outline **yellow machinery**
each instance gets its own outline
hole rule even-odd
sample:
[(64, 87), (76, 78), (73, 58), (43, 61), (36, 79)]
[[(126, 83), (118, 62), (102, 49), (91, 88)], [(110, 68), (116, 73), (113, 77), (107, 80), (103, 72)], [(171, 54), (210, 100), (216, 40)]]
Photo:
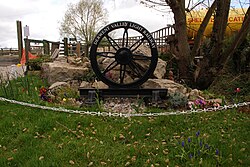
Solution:
[[(207, 9), (201, 9), (203, 10), (193, 11), (187, 13), (187, 19), (186, 19), (188, 30), (188, 36), (189, 40), (193, 40), (197, 34), (197, 32), (204, 18), (207, 11)], [(247, 10), (248, 9), (244, 9), (240, 8), (241, 9), (231, 9), (229, 13), (228, 21), (228, 25), (226, 29), (226, 36), (230, 36), (239, 31), (243, 22), (245, 14)], [(212, 30), (214, 19), (214, 17), (212, 16), (206, 28), (204, 33), (204, 37), (210, 37)]]

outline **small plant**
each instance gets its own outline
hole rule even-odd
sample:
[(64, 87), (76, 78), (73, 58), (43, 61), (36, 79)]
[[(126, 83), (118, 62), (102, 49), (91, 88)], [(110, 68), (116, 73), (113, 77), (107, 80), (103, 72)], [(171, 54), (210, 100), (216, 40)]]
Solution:
[(197, 99), (193, 101), (189, 101), (188, 104), (189, 109), (193, 110), (198, 109), (210, 108), (219, 107), (224, 103), (223, 99), (207, 100), (201, 99)]
[(39, 91), (39, 93), (41, 100), (51, 102), (52, 101), (50, 97), (48, 95), (48, 89), (43, 86), (42, 86)]
[(189, 101), (188, 104), (189, 108), (192, 109), (201, 109), (205, 108), (208, 103), (204, 100), (202, 99), (197, 99), (194, 101)]
[[(13, 99), (19, 98), (17, 97), (20, 96), (20, 91), (23, 92), (28, 93), (26, 94), (31, 94), (30, 85), (30, 78), (27, 76), (23, 76), (22, 78), (22, 74), (17, 75), (16, 71), (14, 74), (10, 72), (6, 72), (5, 77), (4, 75), (0, 75), (0, 94), (1, 94), (5, 97)], [(23, 74), (25, 73), (25, 69), (24, 68), (21, 64), (17, 64), (17, 67), (21, 67), (22, 68), (22, 72)]]
[(206, 140), (206, 139), (201, 137), (200, 131), (197, 131), (195, 135), (195, 136), (180, 139), (176, 141), (176, 149), (175, 156), (180, 162), (185, 163), (188, 165), (202, 165), (205, 160), (207, 162), (204, 164), (212, 164), (218, 166), (222, 165), (222, 155), (219, 149), (210, 144)]
[[(23, 75), (21, 74), (16, 77), (12, 77), (10, 73), (6, 73), (6, 76), (1, 75), (0, 78), (0, 96), (12, 99), (35, 103), (40, 103), (42, 97), (44, 101), (45, 96), (45, 92), (39, 92), (40, 85), (46, 85), (46, 83), (45, 82), (41, 83), (42, 82), (38, 76), (34, 75)], [(25, 70), (24, 67), (20, 64), (16, 65), (22, 68), (24, 74)]]
[(241, 91), (242, 90), (238, 87), (234, 90), (235, 94), (235, 97), (233, 101), (235, 103), (239, 102), (239, 95)]
[(80, 78), (75, 78), (81, 81), (86, 81), (91, 83), (95, 81), (97, 77), (96, 76), (95, 74), (91, 69), (86, 75)]
[(95, 102), (96, 102), (96, 106), (99, 112), (100, 111), (104, 111), (104, 104), (102, 98), (101, 100), (98, 93), (96, 93)]
[(169, 100), (169, 104), (170, 102), (171, 107), (176, 108), (185, 108), (188, 102), (188, 101), (187, 97), (178, 92), (174, 92), (176, 93), (170, 95)]
[(137, 114), (139, 112), (143, 104), (144, 100), (144, 98), (140, 98), (140, 100), (138, 97), (137, 101), (137, 105), (135, 104), (131, 104), (131, 106), (135, 111)]
[(42, 55), (37, 58), (35, 59), (30, 59), (27, 63), (27, 64), (31, 70), (41, 70), (42, 63), (47, 62), (51, 62), (52, 60), (49, 55)]

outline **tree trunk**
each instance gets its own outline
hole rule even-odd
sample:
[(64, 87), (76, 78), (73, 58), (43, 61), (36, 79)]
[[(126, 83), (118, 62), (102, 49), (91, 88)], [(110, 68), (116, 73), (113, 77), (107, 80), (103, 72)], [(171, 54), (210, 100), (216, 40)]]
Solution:
[(216, 3), (216, 15), (215, 15), (213, 27), (211, 39), (209, 50), (210, 50), (205, 56), (201, 62), (200, 65), (199, 69), (200, 69), (199, 73), (197, 76), (196, 84), (199, 89), (205, 89), (209, 87), (212, 83), (218, 73), (218, 62), (220, 57), (222, 53), (224, 34), (225, 36), (225, 32), (227, 25), (228, 15), (230, 7), (230, 0), (217, 0)]
[(186, 21), (186, 17), (184, 5), (185, 1), (167, 0), (166, 1), (171, 8), (173, 13), (174, 13), (175, 26), (175, 30), (177, 43), (177, 51), (176, 55), (178, 63), (179, 71), (179, 76), (180, 78), (185, 80), (189, 80), (191, 75), (190, 74), (189, 69), (192, 59), (191, 61), (190, 54), (190, 50), (188, 42), (187, 32)]
[(217, 6), (216, 13), (214, 20), (214, 22), (212, 34), (210, 46), (210, 50), (211, 49), (209, 53), (210, 66), (215, 67), (218, 65), (219, 64), (217, 64), (222, 52), (223, 44), (224, 37), (226, 28), (227, 26), (228, 16), (230, 8), (230, 0), (217, 0), (216, 2)]

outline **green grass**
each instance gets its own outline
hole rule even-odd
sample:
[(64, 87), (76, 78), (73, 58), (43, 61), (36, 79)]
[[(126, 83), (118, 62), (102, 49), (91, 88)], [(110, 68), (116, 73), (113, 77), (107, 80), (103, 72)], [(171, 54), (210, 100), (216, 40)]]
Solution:
[[(37, 109), (17, 105), (4, 102), (0, 102), (0, 166), (89, 166), (168, 166), (199, 166), (200, 157), (182, 159), (175, 157), (181, 154), (182, 146), (178, 142), (186, 141), (189, 136), (193, 140), (197, 131), (200, 130), (200, 139), (212, 146), (220, 151), (221, 166), (250, 166), (250, 142), (249, 138), (250, 134), (250, 115), (245, 113), (241, 113), (234, 110), (230, 110), (219, 112), (202, 113), (189, 115), (165, 116), (150, 118), (116, 118), (78, 115)], [(211, 153), (210, 157), (203, 157), (202, 166), (216, 166), (217, 162), (215, 153)]]
[[(27, 107), (0, 101), (0, 166), (26, 166), (30, 167), (37, 166), (112, 166), (133, 166), (137, 167), (146, 166), (203, 166), (207, 167), (216, 166), (250, 166), (250, 142), (249, 138), (250, 134), (250, 117), (249, 112), (241, 113), (235, 109), (231, 110), (185, 115), (178, 115), (154, 117), (139, 117), (125, 118), (107, 117), (89, 116), (44, 110)], [(58, 104), (46, 102), (40, 99), (39, 88), (48, 86), (46, 82), (36, 75), (30, 75), (12, 81), (8, 84), (5, 82), (0, 85), (0, 96), (36, 104), (51, 106), (62, 106)], [(220, 83), (213, 87), (215, 92), (222, 92), (229, 100), (235, 97), (234, 89), (239, 86), (241, 90), (236, 100), (245, 101), (249, 100), (249, 93), (248, 82), (243, 83), (242, 77), (238, 77), (230, 82), (225, 90), (224, 87), (230, 78), (224, 78)], [(102, 106), (85, 107), (91, 111), (103, 110)], [(153, 108), (148, 108), (147, 112), (166, 112), (164, 110)], [(74, 106), (63, 106), (68, 108), (79, 109)], [(206, 144), (210, 146), (210, 151), (205, 148)], [(196, 136), (197, 131), (200, 131), (200, 136)], [(198, 155), (200, 149), (204, 154)], [(249, 105), (244, 109), (249, 111)], [(182, 146), (182, 142), (185, 142), (185, 147)], [(215, 155), (218, 148), (219, 154)], [(200, 147), (200, 141), (202, 141), (202, 147)], [(187, 143), (190, 137), (191, 142)]]

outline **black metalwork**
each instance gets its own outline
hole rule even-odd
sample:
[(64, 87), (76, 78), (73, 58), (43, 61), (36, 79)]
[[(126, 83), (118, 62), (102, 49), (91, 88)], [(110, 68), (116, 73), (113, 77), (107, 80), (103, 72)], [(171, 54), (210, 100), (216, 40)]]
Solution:
[(151, 103), (156, 103), (167, 98), (167, 89), (155, 88), (147, 89), (139, 88), (143, 83), (147, 81), (150, 76), (152, 76), (157, 64), (158, 56), (157, 47), (155, 41), (150, 32), (140, 25), (139, 24), (127, 21), (121, 21), (119, 22), (112, 23), (104, 27), (96, 36), (92, 44), (90, 52), (90, 59), (93, 71), (94, 71), (98, 79), (102, 81), (110, 87), (107, 89), (79, 88), (80, 94), (81, 97), (85, 97), (86, 103), (91, 104), (95, 103), (97, 99), (109, 97), (123, 97), (121, 98), (140, 97), (146, 99), (151, 99)]
[(145, 89), (129, 88), (131, 89), (125, 88), (117, 88), (101, 89), (97, 89), (91, 88), (93, 89), (85, 88), (81, 88), (80, 91), (80, 96), (82, 97), (86, 97), (86, 103), (91, 104), (97, 103), (96, 102), (96, 100), (101, 100), (97, 98), (105, 98), (109, 97), (128, 98), (136, 98), (138, 97), (147, 99), (151, 99), (151, 103), (157, 103), (162, 100), (165, 100), (167, 97), (167, 89), (149, 88)]
[[(112, 23), (104, 27), (96, 36), (92, 44), (90, 52), (90, 59), (93, 70), (97, 76), (99, 80), (103, 81), (106, 84), (111, 88), (137, 88), (146, 81), (153, 73), (157, 64), (158, 54), (156, 44), (154, 40), (149, 31), (140, 25), (139, 24), (127, 21), (121, 21)], [(139, 36), (140, 34), (141, 38), (132, 39), (135, 35)]]

